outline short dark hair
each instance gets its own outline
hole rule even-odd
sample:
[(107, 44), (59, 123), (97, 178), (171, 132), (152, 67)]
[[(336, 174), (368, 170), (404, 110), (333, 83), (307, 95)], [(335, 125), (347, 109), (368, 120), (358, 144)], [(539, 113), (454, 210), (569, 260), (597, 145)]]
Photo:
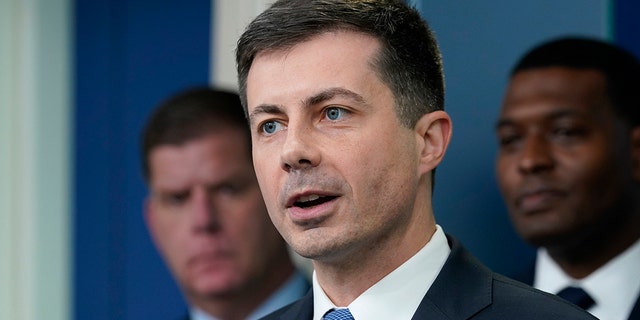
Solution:
[(247, 103), (246, 99), (247, 77), (255, 56), (261, 52), (276, 50), (285, 50), (322, 33), (343, 30), (349, 30), (370, 35), (380, 40), (382, 49), (372, 62), (379, 77), (393, 92), (397, 115), (403, 125), (412, 128), (420, 117), (432, 111), (444, 109), (444, 81), (441, 55), (435, 37), (427, 24), (415, 9), (398, 0), (279, 0), (250, 23), (238, 41), (236, 56), (240, 96), (246, 113)]
[(601, 73), (606, 79), (606, 90), (615, 112), (621, 120), (625, 121), (632, 126), (640, 125), (640, 63), (634, 55), (620, 47), (602, 40), (585, 37), (562, 37), (540, 44), (526, 53), (514, 67), (511, 73), (512, 78), (518, 72), (532, 69), (550, 67), (564, 67), (578, 69), (592, 69)]
[(207, 87), (196, 87), (180, 92), (160, 103), (151, 115), (143, 130), (141, 138), (142, 162), (143, 177), (148, 181), (150, 177), (149, 157), (152, 150), (160, 145), (173, 145), (177, 146), (202, 137), (208, 134), (214, 133), (222, 127), (236, 127), (243, 130), (247, 143), (247, 155), (251, 156), (251, 147), (249, 127), (242, 108), (239, 97), (236, 93), (222, 90), (217, 90)]

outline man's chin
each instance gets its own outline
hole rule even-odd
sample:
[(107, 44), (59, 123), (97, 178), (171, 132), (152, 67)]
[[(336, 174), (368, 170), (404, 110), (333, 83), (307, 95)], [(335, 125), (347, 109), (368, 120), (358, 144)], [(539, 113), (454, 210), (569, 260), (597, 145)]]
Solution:
[(528, 233), (523, 237), (526, 241), (528, 243), (536, 247), (554, 247), (558, 245), (562, 245), (566, 243), (567, 237), (565, 233), (549, 228), (545, 229), (539, 229), (532, 231)]
[(190, 274), (188, 282), (190, 285), (191, 290), (199, 295), (224, 295), (237, 290), (242, 281), (242, 277), (238, 273), (238, 269), (235, 265), (224, 263), (209, 263), (207, 264), (201, 264), (196, 268), (192, 268)]
[(200, 280), (192, 286), (192, 291), (198, 295), (198, 296), (214, 298), (222, 298), (226, 296), (230, 296), (238, 292), (240, 286), (239, 281), (234, 279), (224, 278), (217, 278), (213, 279), (202, 279)]

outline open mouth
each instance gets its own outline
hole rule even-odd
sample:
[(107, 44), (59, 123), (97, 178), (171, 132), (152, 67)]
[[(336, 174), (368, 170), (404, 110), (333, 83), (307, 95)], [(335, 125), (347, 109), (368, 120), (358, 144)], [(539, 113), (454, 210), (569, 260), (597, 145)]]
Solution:
[(323, 196), (317, 195), (312, 195), (300, 197), (297, 201), (294, 202), (293, 206), (303, 208), (307, 208), (319, 205), (330, 201), (336, 198), (336, 196)]

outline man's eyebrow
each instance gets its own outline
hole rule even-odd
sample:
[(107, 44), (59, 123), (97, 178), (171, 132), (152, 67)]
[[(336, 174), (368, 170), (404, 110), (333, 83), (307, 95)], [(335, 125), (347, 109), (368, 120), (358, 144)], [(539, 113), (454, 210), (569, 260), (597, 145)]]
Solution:
[[(357, 103), (368, 107), (368, 105), (362, 96), (350, 90), (344, 88), (337, 87), (326, 89), (303, 100), (302, 105), (306, 107), (321, 103), (336, 97), (345, 97), (352, 100)], [(282, 106), (274, 104), (260, 104), (249, 113), (250, 123), (253, 123), (254, 118), (261, 114), (282, 115), (285, 113)]]
[(280, 115), (284, 114), (283, 108), (282, 107), (278, 105), (266, 104), (261, 104), (263, 105), (259, 105), (254, 109), (250, 112), (249, 117), (250, 123), (252, 123), (256, 116), (260, 115), (261, 114), (271, 114)]
[[(565, 108), (560, 108), (550, 112), (544, 116), (544, 120), (551, 121), (568, 117), (580, 117), (584, 116), (584, 113), (573, 109)], [(503, 127), (511, 126), (516, 125), (516, 121), (510, 118), (501, 117), (496, 123), (495, 127), (497, 131), (498, 130)]]
[(500, 128), (501, 128), (514, 125), (514, 121), (510, 120), (512, 119), (501, 118), (496, 122), (495, 126), (495, 130), (500, 130)]
[(343, 88), (337, 87), (329, 88), (318, 93), (304, 100), (304, 104), (302, 105), (308, 106), (317, 104), (331, 99), (338, 96), (345, 97), (350, 99), (360, 104), (368, 105), (365, 100), (362, 96), (350, 90)]
[(192, 191), (188, 188), (183, 188), (169, 187), (171, 188), (166, 188), (158, 190), (151, 190), (149, 194), (151, 198), (161, 198), (169, 196), (176, 194), (188, 194)]

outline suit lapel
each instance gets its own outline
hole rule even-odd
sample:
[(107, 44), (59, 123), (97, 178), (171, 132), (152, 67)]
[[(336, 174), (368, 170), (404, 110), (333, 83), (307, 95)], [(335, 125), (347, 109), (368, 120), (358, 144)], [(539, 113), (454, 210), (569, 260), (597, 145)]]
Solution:
[(313, 290), (309, 290), (307, 294), (302, 298), (296, 302), (281, 315), (279, 319), (286, 320), (306, 320), (304, 319), (312, 320), (313, 316)]
[(639, 296), (629, 316), (628, 320), (640, 320), (640, 298)]
[(467, 319), (492, 303), (492, 272), (482, 265), (462, 247), (458, 241), (452, 237), (447, 236), (451, 248), (451, 252), (444, 266), (422, 301), (412, 319)]

